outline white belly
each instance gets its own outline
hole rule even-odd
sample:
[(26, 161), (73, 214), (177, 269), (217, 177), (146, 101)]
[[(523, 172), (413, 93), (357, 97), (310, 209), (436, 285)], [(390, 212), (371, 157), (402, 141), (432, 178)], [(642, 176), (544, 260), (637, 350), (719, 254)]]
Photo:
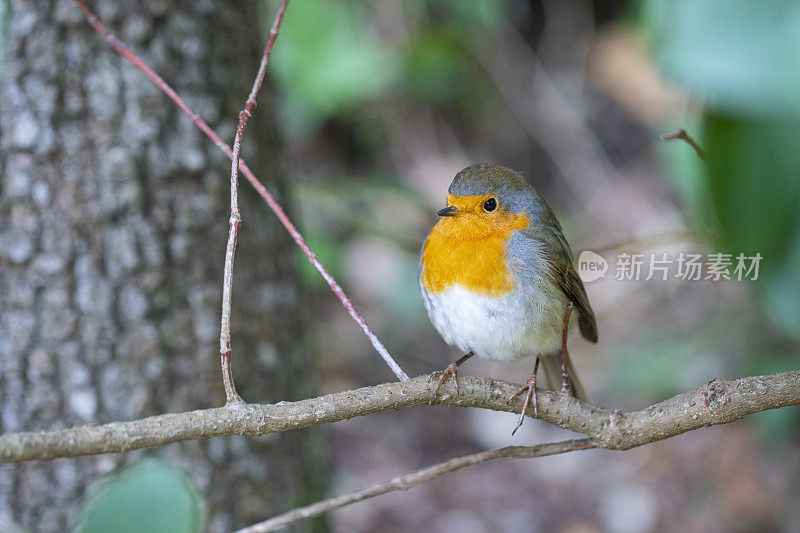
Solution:
[[(534, 355), (548, 355), (560, 352), (564, 314), (566, 310), (566, 299), (556, 288), (545, 285), (532, 288), (526, 291), (518, 288), (498, 298), (475, 294), (460, 285), (454, 285), (441, 293), (432, 294), (422, 287), (422, 296), (432, 323), (447, 343), (465, 352), (473, 351), (477, 356), (497, 360), (511, 360)], [(578, 314), (573, 313), (570, 327)]]

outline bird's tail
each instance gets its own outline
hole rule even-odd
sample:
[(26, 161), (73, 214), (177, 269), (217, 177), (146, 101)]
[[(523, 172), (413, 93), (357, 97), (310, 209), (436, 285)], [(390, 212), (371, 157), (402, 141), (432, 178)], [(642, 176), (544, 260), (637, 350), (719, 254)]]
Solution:
[[(545, 356), (541, 358), (541, 362), (548, 380), (548, 387), (553, 390), (561, 390), (561, 361), (560, 356)], [(588, 398), (584, 388), (576, 372), (571, 360), (568, 356), (567, 361), (567, 366), (569, 378), (569, 382), (573, 395), (578, 399), (584, 402), (588, 402)]]

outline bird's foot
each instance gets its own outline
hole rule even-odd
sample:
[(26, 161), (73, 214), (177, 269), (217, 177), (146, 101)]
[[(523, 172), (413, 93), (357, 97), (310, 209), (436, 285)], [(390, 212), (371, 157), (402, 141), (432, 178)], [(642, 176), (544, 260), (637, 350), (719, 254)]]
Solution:
[(523, 423), (529, 406), (532, 402), (533, 408), (533, 417), (538, 419), (538, 407), (536, 389), (536, 374), (530, 377), (524, 386), (522, 387), (510, 397), (508, 398), (507, 403), (509, 403), (517, 396), (525, 392), (526, 394), (520, 418), (516, 426), (512, 432), (512, 437)]
[(452, 375), (455, 381), (456, 393), (458, 393), (458, 381), (457, 372), (458, 365), (455, 363), (451, 363), (442, 371), (434, 372), (430, 377), (435, 378), (439, 373), (440, 375), (435, 389), (433, 402), (436, 403), (438, 400), (438, 391), (449, 375)]
[(562, 383), (561, 388), (562, 392), (566, 392), (566, 393), (574, 396), (571, 385), (570, 385), (568, 376), (565, 374), (566, 375), (562, 375)]

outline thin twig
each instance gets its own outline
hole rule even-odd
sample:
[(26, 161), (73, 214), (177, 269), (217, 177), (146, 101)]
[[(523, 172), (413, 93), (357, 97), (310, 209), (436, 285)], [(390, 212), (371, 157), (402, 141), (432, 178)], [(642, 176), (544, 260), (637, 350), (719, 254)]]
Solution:
[(265, 533), (275, 531), (301, 521), (316, 517), (341, 507), (381, 495), (391, 491), (406, 490), (446, 474), (471, 466), (501, 458), (535, 458), (594, 448), (589, 439), (575, 439), (532, 446), (511, 446), (462, 456), (381, 482), (347, 494), (331, 498), (306, 506), (294, 509), (288, 512), (239, 530), (237, 533)]
[[(349, 297), (313, 253), (302, 236), (281, 207), (249, 168), (240, 158), (239, 169), (267, 204), (309, 261), (320, 274), (379, 354), (399, 380), (404, 381), (410, 379), (392, 357), (358, 312)], [(85, 15), (89, 23), (103, 36), (112, 48), (138, 68), (170, 98), (214, 144), (231, 159), (233, 155), (232, 150), (185, 102), (161, 77), (128, 48), (124, 42), (107, 30), (82, 0), (74, 0)]]
[(685, 129), (681, 128), (677, 133), (671, 134), (665, 134), (661, 136), (661, 139), (666, 141), (673, 140), (682, 140), (689, 144), (696, 152), (699, 158), (705, 161), (706, 159), (706, 154), (704, 150), (699, 146), (691, 136), (689, 136)]
[(226, 393), (226, 403), (242, 401), (236, 391), (231, 368), (231, 309), (233, 266), (239, 229), (242, 221), (238, 203), (238, 176), (241, 144), (243, 139), (246, 126), (256, 106), (256, 99), (264, 78), (268, 62), (289, 0), (283, 0), (276, 13), (261, 60), (260, 65), (244, 107), (240, 113), (232, 150), (230, 186), (231, 215), (229, 221), (229, 233), (226, 249), (224, 271), (220, 339), (220, 357), (224, 388)]
[[(391, 410), (431, 404), (437, 384), (427, 376), (420, 376), (403, 382), (394, 382), (297, 401), (265, 405), (244, 403), (197, 411), (160, 415), (134, 421), (82, 426), (49, 431), (12, 433), (0, 436), (0, 464), (108, 453), (117, 453), (185, 441), (232, 435), (255, 436), (303, 428)], [(705, 426), (728, 423), (759, 411), (800, 404), (800, 369), (771, 375), (727, 380), (715, 380), (697, 389), (671, 398), (640, 411), (629, 412), (615, 411), (581, 402), (565, 392), (537, 391), (539, 419), (587, 435), (596, 446), (612, 449), (627, 449), (670, 437)], [(458, 392), (449, 380), (439, 390), (438, 404), (462, 407), (476, 407), (499, 411), (520, 413), (522, 406), (521, 398), (507, 404), (506, 399), (520, 387), (507, 382), (476, 377), (461, 377)]]

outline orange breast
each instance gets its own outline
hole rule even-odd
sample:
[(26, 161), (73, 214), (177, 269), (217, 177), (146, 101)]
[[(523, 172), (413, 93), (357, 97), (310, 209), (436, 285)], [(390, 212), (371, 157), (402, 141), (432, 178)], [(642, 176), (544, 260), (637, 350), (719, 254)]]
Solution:
[(422, 255), (421, 282), (424, 288), (434, 294), (444, 291), (457, 283), (478, 294), (498, 297), (517, 287), (518, 279), (509, 272), (505, 251), (506, 244), (513, 232), (529, 226), (529, 219), (523, 214), (498, 212), (489, 214), (466, 213), (451, 217), (443, 217), (431, 231), (424, 245)]

